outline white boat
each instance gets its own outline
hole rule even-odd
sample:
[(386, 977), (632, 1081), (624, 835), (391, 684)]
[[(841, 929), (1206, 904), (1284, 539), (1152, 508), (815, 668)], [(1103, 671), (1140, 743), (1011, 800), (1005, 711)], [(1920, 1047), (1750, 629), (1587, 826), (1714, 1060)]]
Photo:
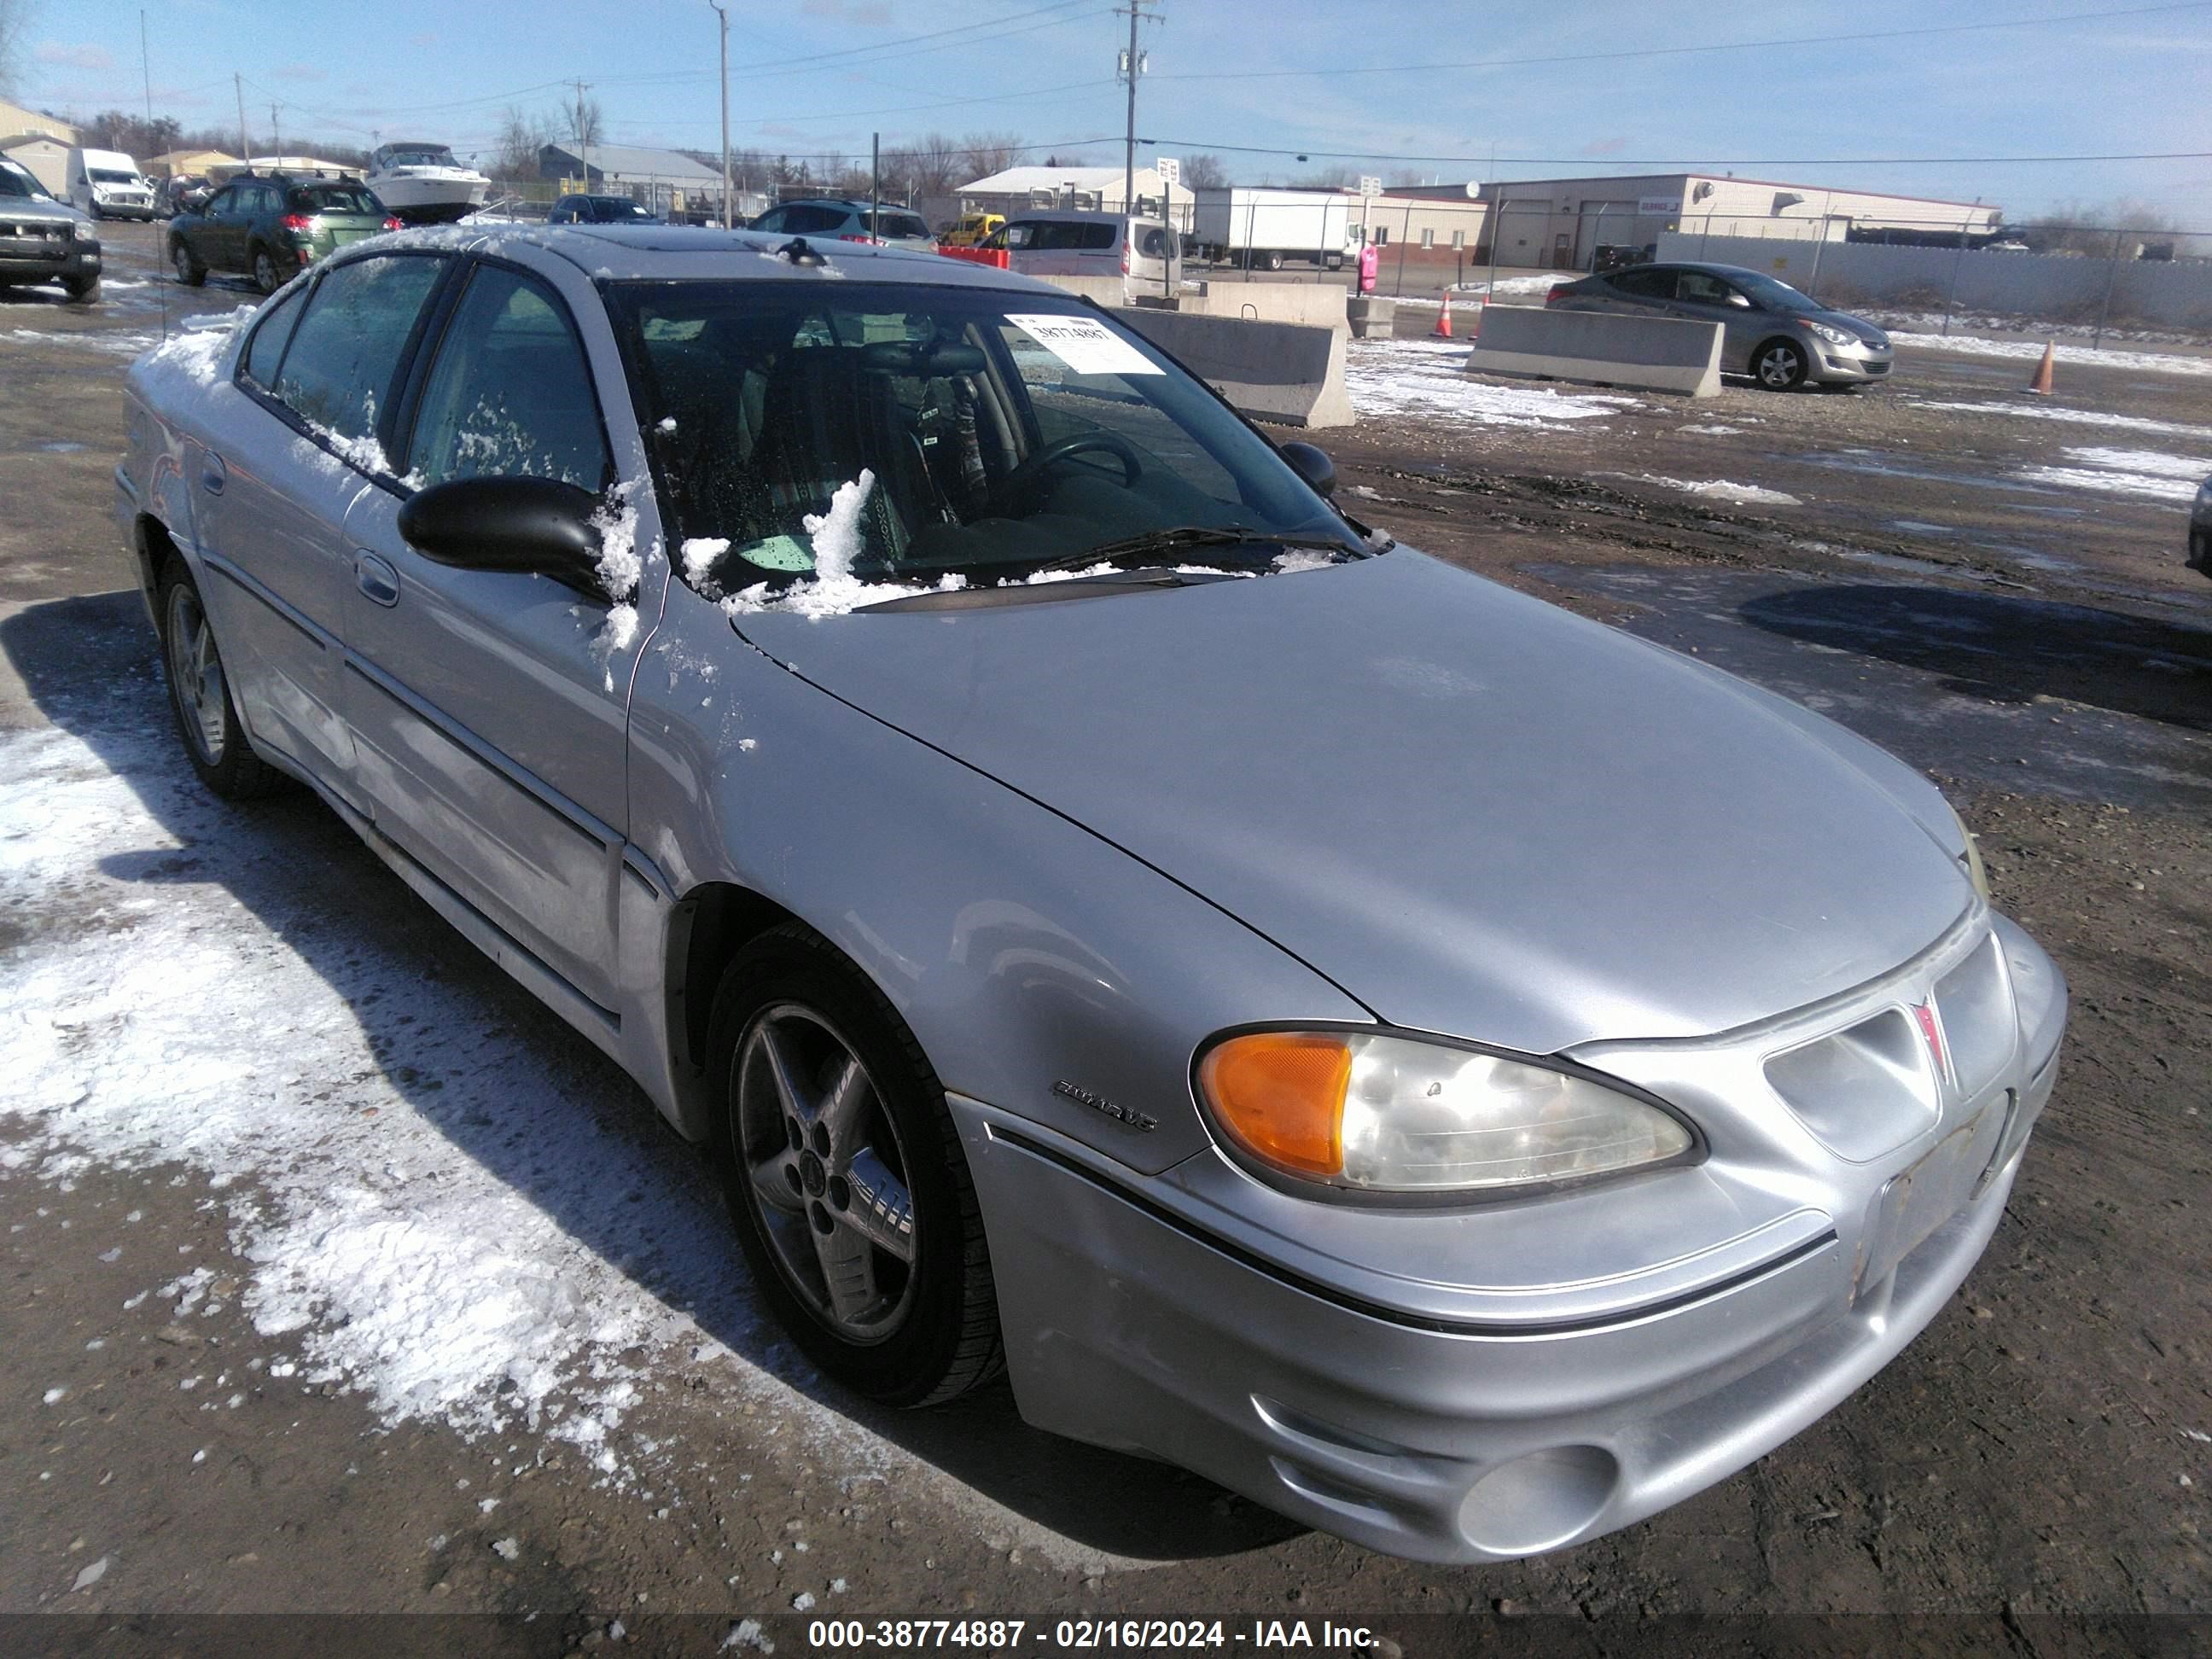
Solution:
[(459, 162), (448, 146), (425, 143), (394, 143), (381, 145), (374, 152), (363, 180), (390, 213), (409, 223), (441, 223), (459, 219), (485, 202), (490, 182), (485, 175)]

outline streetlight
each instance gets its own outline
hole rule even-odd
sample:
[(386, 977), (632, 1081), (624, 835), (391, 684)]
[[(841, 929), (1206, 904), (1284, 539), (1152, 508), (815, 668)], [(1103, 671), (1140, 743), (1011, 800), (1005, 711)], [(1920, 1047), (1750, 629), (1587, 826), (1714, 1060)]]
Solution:
[(708, 3), (717, 12), (720, 26), (722, 205), (721, 218), (722, 228), (732, 228), (727, 73), (727, 43), (728, 27), (726, 9), (720, 0), (708, 0)]

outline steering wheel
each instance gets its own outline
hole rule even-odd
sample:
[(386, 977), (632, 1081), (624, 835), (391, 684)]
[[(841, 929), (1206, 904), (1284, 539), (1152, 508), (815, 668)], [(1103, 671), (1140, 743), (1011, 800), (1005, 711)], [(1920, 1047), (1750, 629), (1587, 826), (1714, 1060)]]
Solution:
[(1044, 473), (1056, 464), (1075, 455), (1093, 451), (1110, 452), (1121, 465), (1124, 486), (1133, 486), (1142, 475), (1142, 460), (1134, 447), (1118, 434), (1103, 429), (1075, 434), (1047, 444), (1015, 467), (990, 490), (984, 510), (988, 515), (998, 516), (996, 509), (1017, 501), (1036, 486)]

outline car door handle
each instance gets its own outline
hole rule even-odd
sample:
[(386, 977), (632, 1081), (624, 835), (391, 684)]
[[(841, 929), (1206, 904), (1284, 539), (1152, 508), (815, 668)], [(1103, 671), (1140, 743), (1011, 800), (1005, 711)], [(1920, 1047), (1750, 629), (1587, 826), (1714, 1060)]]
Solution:
[(356, 555), (356, 580), (361, 592), (373, 602), (386, 608), (396, 606), (400, 597), (400, 585), (397, 572), (387, 562), (374, 555), (364, 552)]
[(220, 456), (210, 452), (204, 454), (200, 481), (204, 490), (212, 495), (222, 495), (227, 481), (227, 466)]

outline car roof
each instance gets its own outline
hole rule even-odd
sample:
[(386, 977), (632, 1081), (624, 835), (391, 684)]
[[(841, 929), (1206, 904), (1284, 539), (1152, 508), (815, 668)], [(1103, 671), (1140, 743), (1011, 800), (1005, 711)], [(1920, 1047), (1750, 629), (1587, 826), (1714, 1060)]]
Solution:
[(950, 288), (995, 289), (1034, 295), (1064, 295), (1048, 283), (916, 249), (835, 240), (806, 242), (823, 264), (799, 266), (777, 255), (802, 234), (659, 224), (459, 224), (422, 227), (387, 234), (362, 246), (364, 255), (410, 247), (562, 259), (600, 281), (776, 281), (854, 278)]

